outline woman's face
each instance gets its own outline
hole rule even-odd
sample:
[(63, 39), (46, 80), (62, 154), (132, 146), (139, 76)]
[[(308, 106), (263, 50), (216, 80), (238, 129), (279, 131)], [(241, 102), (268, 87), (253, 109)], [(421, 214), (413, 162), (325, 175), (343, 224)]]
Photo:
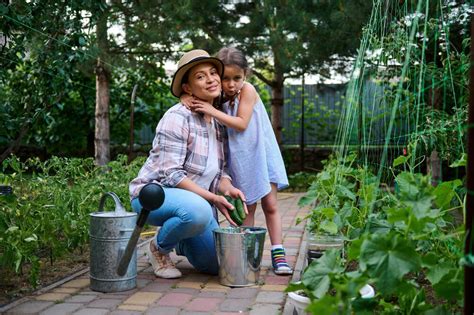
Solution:
[(222, 81), (222, 87), (224, 92), (226, 96), (231, 97), (235, 96), (242, 88), (245, 78), (245, 73), (243, 69), (237, 66), (231, 65), (226, 65), (224, 69), (224, 75)]
[(188, 78), (188, 82), (183, 85), (183, 90), (187, 93), (192, 95), (198, 98), (212, 103), (213, 100), (220, 95), (221, 91), (221, 79), (218, 72), (217, 68), (211, 63), (202, 63), (192, 67), (189, 71)]

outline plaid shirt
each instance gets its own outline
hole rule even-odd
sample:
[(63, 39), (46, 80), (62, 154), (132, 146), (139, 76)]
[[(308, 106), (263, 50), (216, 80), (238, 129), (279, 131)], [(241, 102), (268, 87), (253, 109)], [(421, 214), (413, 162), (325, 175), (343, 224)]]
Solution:
[[(140, 190), (144, 185), (151, 182), (160, 184), (164, 186), (173, 187), (177, 186), (185, 177), (194, 180), (203, 174), (206, 167), (209, 147), (209, 135), (207, 129), (206, 122), (201, 114), (191, 112), (182, 105), (178, 104), (168, 110), (159, 122), (156, 129), (156, 133), (153, 142), (153, 146), (145, 163), (140, 170), (137, 177), (130, 182), (129, 189), (131, 199), (137, 197)], [(223, 126), (214, 120), (216, 128), (218, 151), (218, 155), (219, 171), (211, 184), (210, 191), (216, 193), (221, 176), (229, 177), (224, 171), (224, 152), (225, 130)]]

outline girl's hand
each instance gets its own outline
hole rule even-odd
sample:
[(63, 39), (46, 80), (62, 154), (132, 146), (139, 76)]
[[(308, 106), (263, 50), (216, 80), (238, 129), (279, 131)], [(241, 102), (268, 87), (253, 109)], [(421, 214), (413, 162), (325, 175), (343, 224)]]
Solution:
[(216, 207), (225, 217), (232, 225), (237, 226), (237, 224), (232, 220), (230, 216), (229, 211), (236, 211), (234, 207), (230, 204), (224, 196), (219, 195), (215, 195), (214, 199), (212, 202)]
[(217, 109), (212, 106), (213, 105), (209, 103), (198, 99), (193, 99), (191, 103), (192, 103), (190, 107), (191, 110), (197, 112), (210, 115), (211, 116), (215, 116), (216, 111), (218, 111)]
[(194, 97), (188, 94), (182, 94), (180, 97), (180, 103), (182, 104), (188, 109), (193, 110), (191, 109), (192, 105), (192, 102), (194, 98)]

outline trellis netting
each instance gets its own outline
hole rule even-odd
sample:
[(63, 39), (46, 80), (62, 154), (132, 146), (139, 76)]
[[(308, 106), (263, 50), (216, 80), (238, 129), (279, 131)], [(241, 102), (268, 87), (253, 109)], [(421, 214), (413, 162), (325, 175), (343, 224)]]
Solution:
[(391, 174), (390, 168), (394, 159), (404, 154), (412, 165), (432, 173), (435, 180), (442, 180), (444, 175), (441, 165), (449, 165), (465, 156), (465, 125), (467, 117), (469, 56), (469, 26), (471, 7), (466, 1), (397, 1), (375, 0), (370, 20), (365, 30), (348, 86), (345, 108), (339, 125), (336, 142), (339, 156), (348, 155), (350, 143), (357, 143), (356, 149), (360, 163), (370, 167), (378, 176), (379, 180), (388, 180)]
[[(466, 147), (469, 89), (471, 18), (473, 7), (467, 1), (393, 0), (374, 0), (372, 14), (364, 32), (348, 85), (344, 105), (336, 136), (334, 158), (329, 160), (299, 204), (312, 206), (308, 228), (313, 233), (342, 234), (347, 242), (345, 261), (358, 270), (349, 274), (335, 267), (324, 283), (310, 277), (325, 272), (326, 264), (312, 263), (303, 275), (302, 282), (306, 290), (315, 296), (309, 309), (316, 314), (335, 305), (350, 312), (399, 313), (423, 313), (430, 309), (455, 313), (472, 301), (463, 299), (463, 292), (469, 295), (473, 288), (463, 278), (463, 268), (474, 268), (474, 237), (464, 233), (463, 224), (467, 227), (465, 178), (467, 160)], [(353, 303), (354, 287), (364, 283), (373, 284), (378, 295), (368, 304)], [(336, 261), (342, 255), (329, 253), (324, 263)], [(463, 283), (472, 288), (463, 290)]]

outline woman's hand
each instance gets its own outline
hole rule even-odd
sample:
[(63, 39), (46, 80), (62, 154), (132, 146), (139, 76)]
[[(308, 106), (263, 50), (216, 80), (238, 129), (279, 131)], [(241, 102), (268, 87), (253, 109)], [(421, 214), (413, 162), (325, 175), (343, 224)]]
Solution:
[(229, 211), (236, 211), (236, 210), (227, 200), (224, 196), (220, 195), (215, 195), (212, 202), (216, 207), (232, 225), (237, 226), (237, 224), (232, 220), (230, 216)]

